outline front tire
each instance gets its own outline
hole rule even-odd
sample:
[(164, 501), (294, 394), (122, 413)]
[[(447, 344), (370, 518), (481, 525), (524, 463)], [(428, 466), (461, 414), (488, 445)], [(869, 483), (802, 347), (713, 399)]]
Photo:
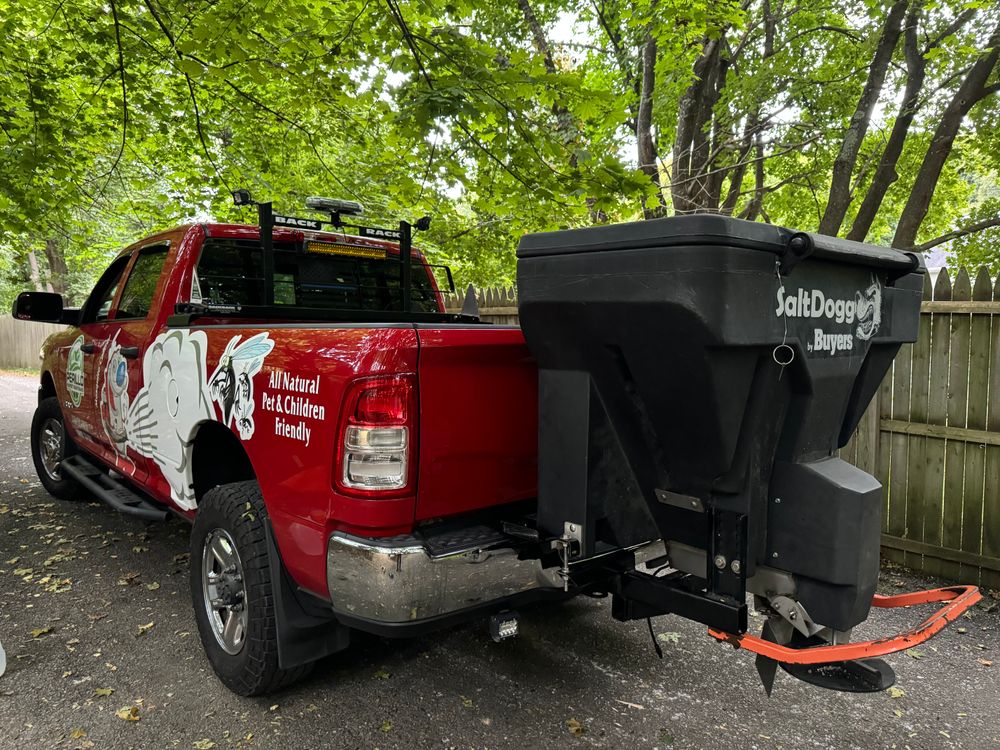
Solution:
[(42, 484), (49, 494), (61, 500), (78, 500), (84, 495), (83, 489), (78, 483), (64, 475), (60, 469), (62, 461), (78, 452), (77, 448), (66, 432), (65, 423), (57, 397), (49, 397), (42, 400), (34, 412), (30, 433), (31, 454), (36, 472)]
[(265, 522), (266, 511), (259, 485), (253, 480), (218, 486), (208, 491), (199, 505), (191, 537), (191, 589), (193, 606), (202, 644), (217, 676), (233, 692), (246, 696), (267, 694), (284, 688), (306, 675), (312, 669), (309, 664), (287, 670), (278, 667), (277, 629)]

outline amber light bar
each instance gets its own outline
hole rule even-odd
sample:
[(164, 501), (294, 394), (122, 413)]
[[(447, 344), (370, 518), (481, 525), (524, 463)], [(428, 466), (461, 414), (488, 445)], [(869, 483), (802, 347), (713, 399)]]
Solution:
[(308, 252), (359, 257), (377, 259), (384, 259), (388, 256), (384, 248), (363, 247), (339, 243), (311, 241), (306, 243), (306, 249)]

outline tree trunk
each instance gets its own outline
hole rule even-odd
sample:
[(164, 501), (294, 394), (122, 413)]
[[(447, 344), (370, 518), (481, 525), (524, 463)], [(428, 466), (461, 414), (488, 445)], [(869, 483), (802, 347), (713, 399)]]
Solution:
[(715, 107), (721, 97), (722, 90), (725, 86), (728, 67), (721, 55), (722, 45), (721, 41), (716, 44), (702, 72), (703, 80), (702, 91), (693, 124), (692, 134), (691, 155), (687, 170), (687, 183), (683, 186), (691, 211), (718, 210), (718, 201), (713, 199), (710, 185), (710, 163), (714, 161), (714, 153), (712, 147), (711, 131), (720, 125), (717, 121), (713, 123)]
[(914, 184), (900, 219), (892, 245), (897, 248), (910, 248), (915, 244), (918, 231), (926, 216), (939, 178), (964, 118), (975, 104), (991, 92), (986, 85), (1000, 58), (1000, 24), (998, 24), (988, 40), (985, 53), (972, 66), (945, 110), (935, 131), (933, 138), (915, 179)]
[(675, 212), (679, 214), (691, 212), (697, 207), (691, 199), (697, 189), (690, 178), (695, 172), (695, 152), (699, 149), (700, 141), (704, 138), (706, 93), (710, 81), (714, 76), (719, 59), (721, 38), (705, 40), (702, 51), (694, 66), (694, 79), (678, 102), (678, 113), (671, 172), (671, 193)]
[[(518, 5), (531, 32), (535, 49), (542, 58), (546, 70), (551, 76), (557, 72), (550, 44), (529, 0), (518, 0)], [(578, 157), (571, 147), (577, 136), (577, 130), (572, 115), (566, 107), (559, 102), (555, 102), (552, 107), (552, 111), (556, 118), (558, 132), (564, 146), (571, 149), (569, 157), (569, 165), (573, 168), (578, 167)], [(606, 222), (608, 217), (605, 212), (596, 208), (597, 199), (589, 196), (586, 200), (591, 221), (596, 224)]]
[(730, 183), (726, 198), (721, 208), (723, 214), (732, 215), (735, 211), (742, 192), (742, 185), (751, 151), (754, 144), (753, 136), (758, 125), (758, 119), (759, 113), (755, 112), (752, 116), (748, 117), (744, 128), (742, 141), (736, 164), (729, 173)]
[(639, 104), (636, 121), (636, 131), (639, 168), (647, 175), (657, 188), (659, 206), (653, 210), (644, 208), (644, 218), (655, 218), (663, 215), (665, 206), (660, 181), (659, 162), (652, 129), (653, 95), (655, 88), (655, 68), (657, 52), (657, 45), (651, 34), (647, 32), (640, 54), (641, 66), (641, 80)]
[(764, 147), (763, 138), (759, 130), (754, 137), (756, 155), (754, 161), (755, 186), (753, 196), (739, 218), (754, 221), (762, 211), (765, 188)]
[(27, 255), (29, 266), (30, 281), (33, 289), (37, 291), (42, 291), (39, 269), (37, 259), (34, 250), (29, 250)]
[[(551, 49), (543, 28), (534, 12), (529, 0), (518, 0), (518, 5), (531, 32), (535, 49), (542, 58), (545, 69), (550, 75), (554, 75), (557, 71)], [(559, 134), (566, 146), (573, 142), (575, 128), (571, 114), (564, 105), (556, 102), (551, 109), (556, 117)], [(572, 166), (576, 166), (576, 157), (574, 153), (570, 158)]]
[(44, 252), (49, 266), (49, 291), (54, 291), (65, 296), (68, 286), (68, 270), (62, 249), (57, 241), (53, 239), (46, 239)]
[(888, 68), (898, 41), (909, 0), (898, 0), (890, 9), (878, 43), (867, 80), (834, 163), (829, 197), (819, 228), (820, 233), (835, 236), (839, 231), (851, 202), (851, 179), (862, 143), (867, 132), (873, 111), (884, 84)]
[(914, 6), (907, 18), (904, 33), (904, 45), (906, 58), (907, 76), (903, 97), (889, 137), (870, 185), (859, 208), (847, 237), (858, 242), (865, 240), (889, 188), (898, 178), (897, 166), (907, 138), (910, 127), (919, 108), (919, 102), (926, 74), (926, 60), (918, 47), (919, 6)]

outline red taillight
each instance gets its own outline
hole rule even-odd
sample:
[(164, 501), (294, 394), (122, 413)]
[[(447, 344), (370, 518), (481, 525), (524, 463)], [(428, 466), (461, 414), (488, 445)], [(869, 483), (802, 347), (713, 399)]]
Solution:
[(408, 409), (410, 397), (410, 383), (406, 380), (402, 380), (390, 384), (370, 386), (360, 392), (352, 419), (357, 423), (376, 425), (406, 425), (408, 417)]
[(342, 492), (369, 497), (395, 497), (408, 493), (412, 484), (410, 470), (414, 453), (416, 410), (416, 394), (413, 374), (362, 378), (351, 384), (346, 394), (338, 439), (339, 450), (334, 482)]

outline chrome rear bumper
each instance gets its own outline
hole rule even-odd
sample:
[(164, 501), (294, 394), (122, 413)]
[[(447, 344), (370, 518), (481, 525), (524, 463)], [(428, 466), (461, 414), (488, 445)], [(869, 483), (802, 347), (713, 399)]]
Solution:
[[(467, 609), (536, 589), (561, 590), (562, 582), (556, 567), (543, 568), (538, 560), (518, 560), (518, 550), (509, 547), (475, 548), (435, 557), (414, 537), (374, 539), (334, 532), (329, 539), (327, 558), (327, 582), (334, 610), (338, 614), (384, 623), (402, 623), (419, 621)], [(649, 559), (663, 553), (663, 546), (650, 542), (636, 551), (637, 559)]]

